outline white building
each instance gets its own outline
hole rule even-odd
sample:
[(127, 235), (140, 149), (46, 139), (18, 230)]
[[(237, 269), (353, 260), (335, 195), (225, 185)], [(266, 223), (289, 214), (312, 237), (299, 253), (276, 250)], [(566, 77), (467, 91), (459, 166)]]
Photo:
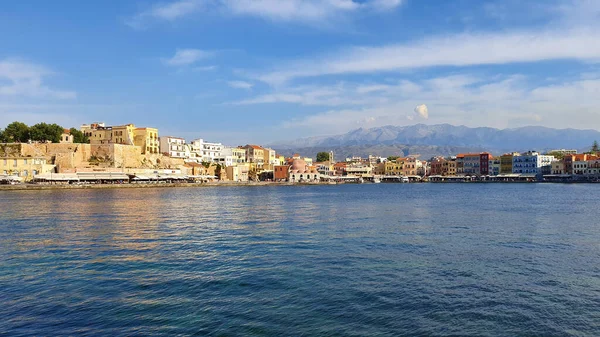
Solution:
[(221, 143), (214, 143), (206, 142), (202, 139), (196, 139), (191, 142), (190, 147), (190, 159), (191, 159), (197, 162), (217, 162), (217, 159), (221, 157), (221, 153), (224, 147)]
[(537, 152), (533, 151), (528, 152), (513, 156), (513, 173), (520, 174), (535, 174), (539, 177), (545, 174), (550, 174), (552, 169), (552, 162), (557, 159), (553, 156), (545, 155), (541, 155)]
[(175, 158), (190, 158), (190, 151), (189, 147), (186, 143), (185, 139), (177, 137), (167, 136), (160, 136), (159, 139), (160, 153), (167, 156)]
[(234, 164), (238, 164), (234, 158), (233, 153), (233, 149), (229, 147), (224, 147), (221, 151), (219, 156), (217, 157), (215, 161), (224, 167), (234, 166)]

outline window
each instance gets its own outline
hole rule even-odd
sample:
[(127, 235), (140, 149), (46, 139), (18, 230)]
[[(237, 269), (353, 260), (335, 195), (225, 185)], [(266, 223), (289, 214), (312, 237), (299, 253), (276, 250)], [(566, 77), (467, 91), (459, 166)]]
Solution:
[(22, 173), (22, 175), (23, 177), (27, 177), (28, 175), (28, 170), (24, 170)]
[(27, 159), (24, 159), (24, 164), (27, 164)]
[(15, 159), (13, 164), (16, 168), (17, 164), (17, 159)]

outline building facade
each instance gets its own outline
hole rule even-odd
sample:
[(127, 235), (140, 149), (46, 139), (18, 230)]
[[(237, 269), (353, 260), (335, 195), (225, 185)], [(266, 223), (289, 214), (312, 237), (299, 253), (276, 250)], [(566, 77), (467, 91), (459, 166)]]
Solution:
[(159, 139), (160, 154), (174, 158), (182, 158), (184, 159), (190, 157), (190, 152), (189, 148), (186, 143), (185, 139), (179, 137), (165, 136), (161, 136)]

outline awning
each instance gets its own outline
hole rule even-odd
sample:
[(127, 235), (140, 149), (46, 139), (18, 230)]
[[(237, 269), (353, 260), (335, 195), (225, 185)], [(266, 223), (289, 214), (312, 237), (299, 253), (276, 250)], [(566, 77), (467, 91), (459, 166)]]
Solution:
[(78, 181), (79, 179), (77, 175), (78, 174), (68, 173), (48, 173), (46, 174), (42, 174), (35, 176), (34, 176), (33, 180), (58, 181)]
[(81, 180), (129, 180), (129, 176), (123, 173), (101, 172), (96, 172), (90, 173), (84, 172), (86, 173), (77, 173), (78, 178)]

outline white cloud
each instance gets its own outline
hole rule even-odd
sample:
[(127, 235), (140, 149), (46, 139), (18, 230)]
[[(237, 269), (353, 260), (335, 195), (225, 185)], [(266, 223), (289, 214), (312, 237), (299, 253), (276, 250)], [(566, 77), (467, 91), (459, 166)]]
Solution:
[(211, 66), (205, 66), (195, 67), (191, 70), (199, 72), (212, 71), (217, 69), (217, 66), (213, 65)]
[(427, 105), (423, 104), (420, 104), (415, 107), (414, 111), (416, 115), (424, 119), (428, 119), (429, 118), (429, 114)]
[[(45, 78), (54, 74), (52, 71), (42, 66), (17, 60), (8, 60), (0, 60), (0, 96), (18, 96), (59, 99), (73, 99), (77, 96), (76, 92), (52, 89), (42, 83)], [(7, 84), (1, 84), (3, 81)]]
[(434, 37), (403, 44), (395, 44), (378, 47), (357, 47), (343, 50), (336, 54), (322, 58), (298, 60), (276, 70), (255, 77), (267, 83), (280, 85), (296, 78), (330, 75), (388, 72), (440, 66), (448, 66), (463, 67), (468, 66), (534, 62), (548, 60), (570, 59), (591, 62), (600, 62), (600, 29), (552, 30), (537, 32), (518, 32), (475, 34), (464, 34)]
[(148, 21), (155, 20), (173, 21), (174, 20), (185, 16), (195, 12), (201, 9), (203, 4), (204, 0), (182, 0), (174, 2), (159, 4), (145, 11), (139, 13), (125, 22), (126, 24), (136, 29), (142, 29)]
[(164, 59), (163, 61), (166, 65), (173, 66), (184, 66), (193, 64), (200, 60), (213, 56), (213, 52), (206, 51), (197, 49), (177, 49), (175, 55), (168, 59)]
[(253, 86), (253, 84), (248, 82), (242, 81), (229, 81), (228, 84), (230, 87), (240, 89), (250, 90)]
[(126, 22), (133, 28), (141, 29), (150, 21), (156, 20), (163, 21), (172, 21), (202, 11), (210, 11), (239, 16), (254, 16), (274, 21), (312, 23), (322, 23), (324, 19), (360, 11), (373, 11), (390, 10), (400, 6), (404, 2), (400, 0), (368, 0), (364, 1), (346, 0), (181, 0), (173, 2), (155, 6), (136, 15)]
[[(359, 126), (370, 127), (388, 125), (405, 125), (414, 123), (418, 119), (432, 124), (445, 123), (470, 126), (513, 127), (531, 125), (542, 125), (552, 127), (594, 128), (600, 130), (600, 113), (597, 109), (600, 104), (600, 74), (591, 73), (557, 84), (537, 82), (523, 75), (497, 76), (492, 78), (460, 75), (426, 79), (414, 82), (404, 80), (391, 84), (387, 82), (381, 85), (384, 91), (365, 91), (362, 95), (355, 90), (362, 85), (345, 84), (334, 99), (341, 104), (335, 105), (319, 104), (331, 107), (327, 110), (286, 121), (282, 126), (289, 129), (301, 128), (306, 135), (344, 133)], [(289, 103), (303, 104), (302, 94), (298, 92), (296, 102)], [(429, 115), (430, 108), (435, 110), (435, 115)], [(427, 109), (421, 103), (427, 101)], [(413, 88), (404, 92), (402, 88)], [(347, 102), (358, 103), (347, 106)], [(378, 86), (372, 82), (371, 86)]]

